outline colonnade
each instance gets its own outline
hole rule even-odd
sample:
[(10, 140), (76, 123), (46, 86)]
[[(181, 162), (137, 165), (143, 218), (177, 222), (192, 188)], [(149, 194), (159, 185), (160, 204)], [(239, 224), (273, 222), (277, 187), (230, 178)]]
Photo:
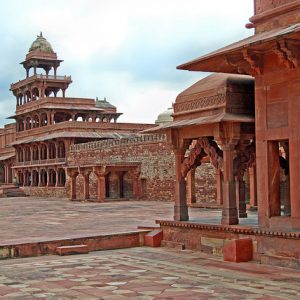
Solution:
[(54, 141), (52, 142), (46, 142), (36, 143), (19, 146), (17, 149), (17, 163), (21, 163), (28, 162), (43, 160), (54, 159), (65, 159), (66, 155), (66, 149), (65, 142), (63, 141)]
[(127, 166), (122, 167), (118, 166), (117, 167), (103, 166), (94, 166), (92, 167), (67, 167), (67, 173), (71, 180), (71, 187), (70, 196), (71, 200), (77, 200), (77, 192), (78, 182), (77, 178), (80, 174), (83, 178), (83, 188), (82, 186), (84, 200), (88, 200), (90, 197), (90, 174), (93, 172), (97, 177), (97, 200), (100, 202), (104, 202), (106, 197), (107, 199), (110, 195), (110, 191), (111, 187), (109, 182), (109, 178), (110, 174), (115, 173), (118, 177), (117, 184), (118, 186), (116, 192), (117, 197), (124, 198), (124, 181), (123, 181), (125, 174), (129, 174), (131, 181), (132, 186), (130, 187), (132, 191), (132, 196), (134, 199), (141, 197), (140, 171), (138, 166)]
[(99, 114), (91, 113), (93, 114), (81, 113), (76, 113), (54, 112), (42, 112), (40, 113), (30, 114), (18, 119), (16, 128), (17, 132), (28, 130), (45, 126), (55, 124), (62, 122), (71, 121), (76, 122), (74, 121), (90, 122), (111, 123), (112, 121), (116, 123), (119, 116), (115, 114), (111, 113), (103, 113)]
[(66, 182), (66, 176), (64, 168), (58, 168), (42, 167), (40, 168), (35, 168), (17, 171), (17, 182), (20, 186), (43, 187), (64, 187)]

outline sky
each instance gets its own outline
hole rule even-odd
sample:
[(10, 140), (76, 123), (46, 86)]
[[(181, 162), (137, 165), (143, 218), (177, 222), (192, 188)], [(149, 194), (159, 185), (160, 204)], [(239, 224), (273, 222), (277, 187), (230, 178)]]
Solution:
[(253, 14), (253, 0), (127, 0), (12, 0), (6, 1), (0, 0), (0, 35), (1, 39), (0, 56), (0, 127), (12, 121), (5, 118), (15, 113), (16, 100), (9, 90), (10, 84), (25, 78), (25, 70), (19, 63), (24, 60), (30, 46), (40, 32), (51, 44), (59, 59), (65, 60), (58, 70), (58, 75), (71, 75), (73, 81), (66, 93), (66, 97), (93, 98), (106, 99), (114, 105), (123, 113), (118, 122), (153, 123), (158, 115), (172, 105), (179, 93), (208, 74), (201, 72), (177, 71), (176, 66), (203, 55), (253, 34), (252, 30), (246, 29), (245, 25)]

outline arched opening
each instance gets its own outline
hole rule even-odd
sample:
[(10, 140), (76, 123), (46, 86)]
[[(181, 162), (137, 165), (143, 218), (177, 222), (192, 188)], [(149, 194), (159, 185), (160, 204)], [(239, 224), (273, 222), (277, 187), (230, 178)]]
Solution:
[(46, 113), (43, 113), (41, 116), (41, 126), (46, 126), (48, 123), (48, 118)]
[(32, 123), (33, 127), (34, 128), (38, 128), (39, 126), (39, 116), (37, 115), (35, 115), (33, 119), (33, 125)]
[(56, 145), (54, 143), (50, 143), (49, 146), (49, 159), (55, 159), (56, 157)]
[(24, 179), (23, 174), (20, 170), (17, 174), (17, 183), (19, 186), (23, 186), (24, 182)]
[(40, 159), (42, 160), (46, 160), (47, 158), (47, 146), (44, 144), (42, 144), (40, 148)]
[(124, 198), (132, 198), (133, 196), (133, 182), (132, 177), (130, 173), (131, 172), (126, 172), (123, 176), (123, 190)]
[(25, 161), (31, 161), (31, 150), (29, 146), (26, 146), (25, 149)]
[(68, 121), (71, 119), (72, 119), (72, 118), (71, 114), (66, 113), (62, 112), (57, 112), (56, 114), (55, 112), (54, 119), (54, 123), (58, 123)]
[(26, 91), (25, 95), (26, 93), (26, 97), (27, 101), (26, 100), (27, 104), (29, 102), (31, 102), (31, 92), (30, 91)]
[(35, 161), (39, 160), (39, 150), (37, 145), (34, 145), (33, 147), (32, 160)]
[(58, 182), (57, 186), (63, 187), (64, 186), (65, 186), (66, 179), (65, 170), (61, 168), (59, 168), (57, 172), (57, 175), (58, 179), (57, 177)]
[(29, 117), (28, 116), (25, 120), (25, 129), (27, 130), (31, 129), (31, 118)]
[(38, 87), (37, 89), (36, 87), (32, 89), (32, 101), (38, 100), (39, 98), (39, 92)]
[(18, 162), (23, 162), (24, 161), (23, 154), (23, 150), (20, 146), (20, 149), (19, 147), (17, 151), (18, 155)]
[(41, 183), (40, 181), (40, 186), (45, 186), (47, 185), (47, 181), (48, 177), (47, 179), (47, 174), (46, 170), (42, 169), (40, 172), (40, 177)]
[(17, 121), (17, 131), (24, 131), (24, 121), (25, 120), (21, 119)]
[(49, 175), (48, 182), (49, 180), (48, 186), (55, 186), (56, 184), (56, 171), (54, 169), (50, 169), (49, 171)]
[(32, 172), (32, 186), (38, 186), (39, 182), (39, 175), (38, 171), (34, 170)]
[(0, 167), (0, 184), (3, 183), (5, 183), (5, 168), (3, 164), (1, 162)]
[(58, 144), (58, 158), (65, 158), (65, 145), (63, 141), (60, 141)]
[(110, 172), (106, 177), (106, 181), (105, 179), (106, 185), (106, 197), (109, 198), (120, 198), (120, 186), (119, 177), (117, 173), (115, 172)]

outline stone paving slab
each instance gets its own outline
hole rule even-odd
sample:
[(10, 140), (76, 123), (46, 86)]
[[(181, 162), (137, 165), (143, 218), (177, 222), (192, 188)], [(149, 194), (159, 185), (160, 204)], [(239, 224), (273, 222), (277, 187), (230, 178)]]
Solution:
[[(62, 239), (103, 234), (107, 234), (131, 231), (136, 230), (138, 226), (156, 226), (155, 219), (173, 219), (173, 202), (149, 201), (113, 201), (104, 203), (82, 202), (72, 202), (67, 199), (29, 197), (19, 198), (0, 198), (0, 203), (1, 207), (0, 212), (0, 245), (44, 241), (56, 239)], [(196, 208), (189, 208), (191, 222), (200, 222), (214, 224), (220, 224), (221, 210), (216, 210)], [(257, 223), (257, 217), (255, 213), (250, 213), (249, 219), (241, 219), (241, 224), (252, 225)]]
[(160, 299), (259, 299), (300, 299), (300, 271), (251, 263), (234, 264), (222, 261), (218, 258), (206, 255), (200, 252), (171, 250), (163, 248), (154, 248), (140, 247), (128, 249), (95, 252), (88, 254), (64, 257), (50, 256), (17, 259), (1, 261), (0, 272), (0, 299), (127, 299), (139, 299), (143, 300)]

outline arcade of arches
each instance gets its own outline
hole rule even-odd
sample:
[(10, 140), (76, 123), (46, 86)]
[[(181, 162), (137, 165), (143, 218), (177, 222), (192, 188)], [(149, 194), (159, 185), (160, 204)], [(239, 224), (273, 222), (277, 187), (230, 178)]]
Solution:
[(22, 117), (18, 118), (17, 122), (16, 131), (19, 132), (36, 128), (42, 127), (53, 124), (57, 124), (63, 122), (71, 121), (86, 122), (97, 122), (110, 123), (112, 122), (116, 123), (119, 116), (120, 115), (108, 113), (93, 113), (75, 112), (71, 112), (59, 111), (51, 112), (47, 111), (41, 112), (33, 114), (26, 115)]
[[(77, 167), (73, 166), (67, 167), (67, 173), (70, 178), (71, 200), (76, 200), (80, 191), (79, 187), (81, 186), (80, 181), (81, 179), (83, 182), (83, 199), (87, 200), (91, 198), (90, 190), (96, 187), (97, 201), (102, 202), (107, 198), (114, 199), (136, 199), (142, 196), (141, 182), (139, 177), (140, 173), (140, 165), (118, 165), (102, 166), (94, 165), (96, 166)], [(93, 175), (97, 178), (96, 183), (92, 179)]]

